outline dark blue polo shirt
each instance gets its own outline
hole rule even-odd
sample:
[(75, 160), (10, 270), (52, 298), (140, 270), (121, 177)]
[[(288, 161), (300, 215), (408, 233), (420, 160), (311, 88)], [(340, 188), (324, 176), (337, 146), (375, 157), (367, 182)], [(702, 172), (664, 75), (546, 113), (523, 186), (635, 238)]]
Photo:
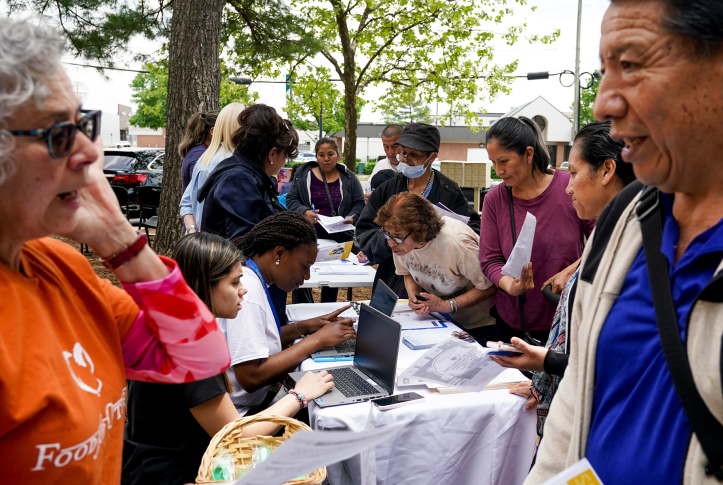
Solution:
[[(659, 337), (644, 253), (642, 246), (626, 277), (620, 295), (614, 304), (602, 329), (597, 347), (595, 387), (592, 420), (586, 456), (605, 484), (644, 484), (681, 483), (685, 457), (692, 431), (669, 374)], [(672, 196), (664, 195), (665, 215), (662, 250), (668, 262), (672, 293), (682, 340), (685, 341), (688, 318), (694, 301), (711, 279), (723, 256), (723, 220), (695, 238), (676, 265), (674, 259), (680, 230), (672, 215)]]

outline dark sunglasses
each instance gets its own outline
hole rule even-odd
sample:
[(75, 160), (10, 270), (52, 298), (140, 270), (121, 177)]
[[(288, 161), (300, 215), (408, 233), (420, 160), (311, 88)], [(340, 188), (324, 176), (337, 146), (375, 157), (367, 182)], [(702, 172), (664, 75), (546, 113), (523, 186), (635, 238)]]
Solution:
[(77, 131), (81, 131), (91, 142), (95, 142), (100, 131), (101, 111), (93, 110), (95, 111), (81, 110), (83, 116), (81, 120), (76, 123), (66, 121), (55, 124), (46, 129), (39, 129), (19, 131), (9, 131), (13, 136), (41, 136), (45, 138), (50, 158), (59, 159), (68, 155), (72, 149)]
[(406, 239), (412, 234), (410, 233), (409, 233), (405, 236), (403, 238), (395, 237), (390, 234), (382, 227), (381, 230), (382, 235), (383, 235), (386, 240), (391, 240), (398, 244), (403, 244)]

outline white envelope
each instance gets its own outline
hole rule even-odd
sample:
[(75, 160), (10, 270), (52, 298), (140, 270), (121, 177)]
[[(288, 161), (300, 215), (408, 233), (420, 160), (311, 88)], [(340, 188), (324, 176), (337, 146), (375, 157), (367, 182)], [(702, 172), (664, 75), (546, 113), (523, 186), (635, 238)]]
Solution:
[(515, 245), (506, 264), (502, 268), (501, 272), (505, 275), (520, 280), (523, 268), (530, 263), (536, 225), (536, 217), (527, 211), (524, 223)]

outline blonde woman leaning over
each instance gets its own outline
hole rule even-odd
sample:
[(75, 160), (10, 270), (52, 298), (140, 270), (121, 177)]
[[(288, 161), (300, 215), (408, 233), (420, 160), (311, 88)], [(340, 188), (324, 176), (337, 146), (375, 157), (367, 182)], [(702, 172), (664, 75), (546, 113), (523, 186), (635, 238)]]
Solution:
[(216, 121), (211, 142), (208, 148), (200, 158), (194, 167), (190, 182), (185, 190), (180, 203), (180, 215), (186, 228), (189, 233), (197, 232), (201, 226), (201, 221), (204, 203), (197, 200), (198, 190), (202, 187), (209, 175), (220, 162), (231, 156), (235, 148), (232, 139), (232, 135), (239, 127), (238, 116), (244, 108), (244, 104), (232, 103), (222, 109)]

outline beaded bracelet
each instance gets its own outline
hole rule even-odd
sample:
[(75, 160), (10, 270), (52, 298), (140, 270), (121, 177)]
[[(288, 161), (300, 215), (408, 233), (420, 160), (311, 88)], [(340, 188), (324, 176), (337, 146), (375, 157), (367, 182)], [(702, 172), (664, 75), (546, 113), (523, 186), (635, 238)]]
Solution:
[(302, 410), (308, 406), (308, 403), (306, 399), (303, 395), (302, 393), (295, 389), (288, 390), (288, 394), (293, 395), (297, 400)]

